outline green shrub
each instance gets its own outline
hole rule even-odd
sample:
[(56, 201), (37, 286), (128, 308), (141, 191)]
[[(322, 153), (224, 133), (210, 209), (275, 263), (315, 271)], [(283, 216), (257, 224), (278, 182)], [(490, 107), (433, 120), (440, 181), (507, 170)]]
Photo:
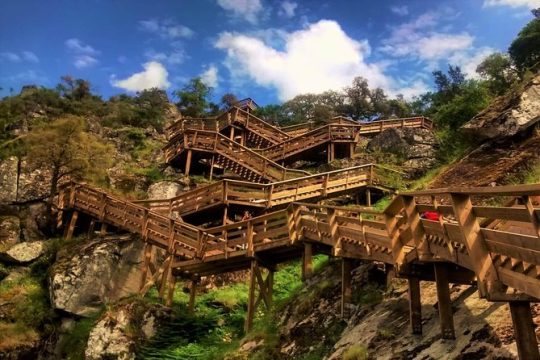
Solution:
[(349, 347), (345, 353), (343, 355), (343, 360), (367, 360), (368, 358), (368, 352), (365, 346), (361, 345), (354, 345), (350, 347)]

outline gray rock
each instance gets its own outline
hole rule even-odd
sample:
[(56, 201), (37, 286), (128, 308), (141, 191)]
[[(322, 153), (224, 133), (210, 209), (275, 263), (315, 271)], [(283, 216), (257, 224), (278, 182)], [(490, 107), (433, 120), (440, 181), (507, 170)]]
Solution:
[(18, 167), (18, 157), (9, 157), (0, 163), (0, 203), (8, 203), (16, 201), (17, 197), (17, 189)]
[(538, 74), (520, 89), (512, 92), (507, 95), (497, 98), (485, 109), (468, 122), (461, 127), (464, 132), (481, 139), (489, 139), (509, 137), (514, 135), (532, 126), (540, 121), (540, 74)]
[[(149, 309), (144, 309), (145, 304), (129, 303), (107, 312), (97, 323), (91, 331), (89, 336), (85, 353), (86, 360), (100, 360), (107, 359), (130, 360), (135, 359), (135, 350), (137, 343), (146, 341), (154, 336), (157, 330), (159, 323), (168, 316), (167, 311), (162, 307), (158, 305), (152, 305)], [(132, 325), (137, 323), (137, 328)]]
[(48, 169), (37, 168), (37, 169), (30, 168), (25, 160), (23, 160), (20, 165), (19, 182), (18, 181), (17, 200), (19, 202), (25, 202), (45, 199), (49, 195), (51, 180), (51, 175)]
[(181, 193), (184, 188), (185, 187), (176, 182), (170, 181), (162, 181), (152, 184), (148, 189), (147, 194), (149, 199), (168, 199), (176, 196)]
[(0, 253), (6, 251), (14, 245), (20, 242), (20, 219), (15, 216), (5, 216), (0, 218)]
[(98, 311), (103, 304), (137, 293), (139, 288), (141, 279), (143, 243), (136, 237), (122, 237), (116, 236), (83, 244), (75, 248), (70, 249), (69, 253), (61, 254), (51, 271), (49, 291), (52, 307), (81, 316), (88, 316)]
[(46, 206), (44, 202), (30, 204), (20, 211), (21, 223), (22, 236), (25, 241), (32, 241), (42, 239), (45, 237), (44, 232), (48, 231), (47, 226)]
[(22, 264), (26, 264), (31, 262), (37, 259), (42, 255), (43, 255), (46, 249), (43, 241), (34, 241), (32, 242), (23, 242), (15, 245), (9, 248), (5, 253), (1, 254), (2, 259), (6, 261), (11, 263)]

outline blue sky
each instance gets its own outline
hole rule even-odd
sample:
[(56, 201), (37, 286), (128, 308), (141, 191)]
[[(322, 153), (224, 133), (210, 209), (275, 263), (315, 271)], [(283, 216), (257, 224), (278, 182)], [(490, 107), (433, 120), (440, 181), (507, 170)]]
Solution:
[(60, 76), (68, 74), (91, 81), (94, 91), (106, 97), (123, 92), (133, 93), (144, 88), (155, 86), (171, 91), (181, 88), (189, 78), (200, 76), (215, 89), (216, 96), (230, 90), (240, 97), (251, 96), (262, 104), (288, 100), (299, 93), (314, 92), (343, 88), (357, 75), (367, 78), (371, 86), (383, 87), (391, 96), (400, 93), (410, 97), (430, 89), (432, 70), (446, 67), (448, 63), (460, 65), (471, 77), (480, 60), (493, 51), (504, 51), (523, 26), (532, 19), (530, 8), (540, 7), (540, 0), (461, 0), (445, 1), (411, 0), (348, 1), (252, 0), (84, 0), (0, 0), (0, 95), (8, 95), (11, 87), (17, 91), (24, 84), (56, 85)]

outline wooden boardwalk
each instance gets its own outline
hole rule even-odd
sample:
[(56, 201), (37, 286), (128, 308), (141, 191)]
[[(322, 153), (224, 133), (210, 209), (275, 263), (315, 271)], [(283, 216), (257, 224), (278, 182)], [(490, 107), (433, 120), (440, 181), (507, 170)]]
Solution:
[[(421, 117), (375, 121), (366, 123), (359, 123), (343, 117), (336, 117), (328, 124), (311, 130), (311, 124), (289, 127), (282, 130), (258, 118), (249, 112), (233, 106), (230, 110), (215, 118), (191, 119), (180, 120), (168, 128), (169, 142), (164, 148), (165, 162), (184, 168), (186, 175), (190, 173), (192, 162), (204, 159), (212, 175), (214, 168), (226, 169), (251, 182), (270, 182), (283, 180), (304, 175), (301, 171), (288, 169), (277, 163), (290, 163), (298, 159), (320, 161), (320, 152), (326, 152), (326, 161), (331, 162), (336, 158), (336, 154), (342, 157), (351, 157), (361, 136), (367, 136), (379, 133), (387, 128), (432, 128), (431, 120)], [(319, 152), (312, 152), (318, 148)]]
[[(213, 119), (189, 119), (172, 124), (169, 144), (164, 149), (167, 162), (185, 167), (185, 172), (189, 174), (192, 158), (208, 163), (211, 175), (214, 167), (232, 172), (248, 181), (226, 179), (185, 192), (174, 198), (163, 200), (129, 201), (84, 184), (67, 183), (60, 187), (58, 199), (58, 225), (66, 224), (65, 233), (68, 238), (85, 230), (93, 236), (98, 225), (101, 235), (112, 229), (139, 234), (145, 245), (141, 295), (157, 284), (160, 294), (169, 305), (177, 279), (188, 279), (192, 283), (189, 306), (192, 310), (200, 277), (240, 270), (250, 269), (249, 294), (246, 329), (251, 327), (256, 308), (262, 304), (269, 308), (272, 304), (273, 274), (279, 264), (295, 259), (302, 259), (303, 278), (310, 278), (313, 269), (312, 259), (313, 253), (324, 253), (342, 261), (342, 312), (351, 295), (351, 262), (355, 259), (380, 263), (400, 277), (407, 279), (409, 286), (410, 322), (412, 333), (422, 334), (420, 281), (436, 282), (442, 339), (455, 339), (449, 283), (477, 285), (480, 296), (489, 301), (507, 302), (510, 308), (520, 360), (540, 360), (530, 304), (540, 300), (540, 184), (501, 187), (437, 189), (396, 194), (387, 208), (379, 212), (367, 207), (335, 207), (313, 203), (321, 199), (362, 192), (370, 205), (370, 189), (384, 186), (383, 167), (372, 164), (312, 175), (302, 171), (288, 169), (279, 163), (324, 145), (331, 162), (336, 145), (349, 150), (344, 156), (350, 156), (358, 137), (395, 127), (431, 128), (431, 122), (423, 117), (358, 124), (344, 118), (336, 118), (333, 123), (317, 128), (308, 124), (280, 129), (253, 116), (249, 110), (253, 103), (247, 102), (246, 109), (235, 107)], [(224, 211), (222, 225), (207, 228), (187, 223), (183, 218), (219, 207)], [(260, 215), (237, 221), (226, 213), (230, 205), (257, 210)], [(427, 213), (435, 214), (436, 220), (428, 220)]]
[[(392, 266), (398, 275), (407, 278), (411, 285), (411, 323), (414, 332), (421, 332), (417, 281), (436, 281), (439, 295), (442, 335), (446, 338), (455, 338), (448, 289), (448, 283), (476, 283), (482, 297), (490, 301), (504, 301), (509, 303), (517, 333), (526, 335), (517, 338), (523, 359), (537, 359), (538, 350), (536, 342), (530, 343), (534, 332), (529, 304), (540, 299), (540, 207), (533, 205), (533, 198), (540, 195), (540, 184), (503, 187), (443, 189), (404, 193), (397, 196), (382, 213), (364, 208), (340, 208), (313, 204), (293, 203), (285, 209), (231, 224), (207, 229), (196, 227), (159, 214), (139, 205), (124, 201), (79, 183), (61, 188), (59, 206), (63, 211), (76, 210), (86, 214), (97, 220), (140, 235), (147, 244), (147, 271), (142, 291), (146, 290), (155, 283), (159, 282), (162, 295), (170, 293), (176, 277), (186, 277), (196, 283), (201, 276), (252, 268), (255, 278), (261, 277), (261, 267), (273, 272), (279, 263), (302, 257), (305, 265), (304, 273), (309, 276), (311, 255), (315, 251), (342, 258), (344, 262), (354, 259), (381, 262)], [(518, 198), (518, 205), (506, 206), (485, 206), (482, 198)], [(153, 246), (165, 250), (163, 262), (152, 263)], [(427, 211), (435, 211), (443, 215), (438, 221), (424, 219), (420, 216)], [(256, 280), (250, 285), (268, 293), (268, 282)], [(75, 224), (72, 220), (67, 230), (72, 232)], [(253, 317), (254, 299), (248, 317)], [(349, 277), (344, 273), (344, 282)]]

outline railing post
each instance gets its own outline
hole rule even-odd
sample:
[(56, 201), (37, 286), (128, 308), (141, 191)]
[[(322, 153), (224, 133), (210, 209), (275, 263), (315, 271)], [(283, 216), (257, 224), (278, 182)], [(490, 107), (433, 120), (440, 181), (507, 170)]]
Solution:
[(434, 266), (437, 293), (439, 317), (440, 321), (441, 333), (443, 339), (455, 339), (455, 334), (453, 318), (453, 314), (449, 288), (448, 273), (448, 269), (445, 264), (439, 263), (435, 263)]
[(420, 282), (417, 277), (408, 277), (408, 289), (410, 320), (411, 328), (413, 334), (422, 334), (421, 302)]
[(493, 263), (482, 234), (479, 222), (474, 213), (473, 205), (470, 196), (466, 194), (456, 193), (451, 194), (454, 212), (466, 245), (469, 257), (474, 260), (472, 264), (477, 277), (478, 287), (480, 294), (485, 297), (491, 294), (496, 293), (500, 294), (504, 292), (502, 284), (498, 279), (495, 267)]
[(427, 260), (431, 259), (431, 252), (429, 248), (429, 244), (421, 222), (420, 214), (418, 212), (416, 208), (416, 202), (414, 196), (402, 195), (405, 213), (407, 224), (410, 231), (417, 250), (419, 259), (422, 260)]
[(342, 258), (342, 277), (341, 300), (341, 317), (344, 318), (348, 315), (346, 311), (347, 305), (351, 303), (352, 295), (351, 283), (352, 259)]
[(518, 351), (519, 360), (539, 360), (540, 357), (536, 335), (529, 302), (510, 301), (509, 304), (514, 330), (514, 335)]
[(246, 229), (247, 249), (247, 255), (248, 257), (252, 257), (254, 256), (254, 252), (253, 233), (253, 225), (252, 220), (247, 221)]

